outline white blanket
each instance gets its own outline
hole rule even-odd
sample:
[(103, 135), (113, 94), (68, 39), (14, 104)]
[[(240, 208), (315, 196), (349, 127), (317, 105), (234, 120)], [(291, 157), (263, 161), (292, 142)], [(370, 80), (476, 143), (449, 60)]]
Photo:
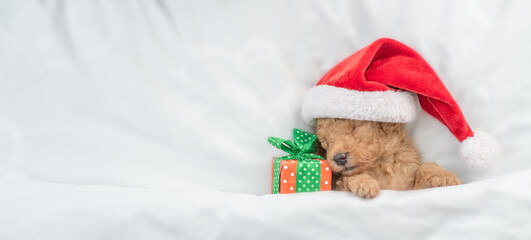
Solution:
[(484, 181), (454, 187), (401, 192), (384, 190), (378, 198), (371, 200), (363, 200), (345, 192), (326, 192), (260, 196), (216, 191), (127, 188), (107, 186), (83, 185), (76, 186), (51, 183), (5, 180), (0, 182), (0, 189), (9, 195), (0, 199), (0, 239), (227, 239), (527, 239), (531, 239), (531, 185), (530, 170), (519, 173)]
[[(529, 238), (531, 163), (531, 70), (531, 22), (529, 1), (294, 1), (274, 0), (258, 2), (244, 1), (7, 1), (0, 1), (0, 239), (173, 239), (180, 238), (219, 239), (279, 237), (292, 238), (384, 238)], [(292, 127), (313, 130), (300, 119), (300, 106), (304, 95), (324, 73), (344, 58), (380, 37), (392, 37), (416, 49), (437, 72), (460, 106), (472, 128), (491, 133), (500, 141), (501, 156), (490, 170), (478, 172), (467, 170), (457, 156), (458, 142), (442, 124), (419, 110), (417, 120), (408, 127), (425, 161), (434, 161), (455, 172), (466, 184), (462, 186), (410, 192), (385, 191), (375, 200), (363, 201), (351, 194), (335, 192), (278, 196), (267, 195), (270, 190), (271, 157), (283, 154), (266, 143), (267, 136), (289, 138)]]

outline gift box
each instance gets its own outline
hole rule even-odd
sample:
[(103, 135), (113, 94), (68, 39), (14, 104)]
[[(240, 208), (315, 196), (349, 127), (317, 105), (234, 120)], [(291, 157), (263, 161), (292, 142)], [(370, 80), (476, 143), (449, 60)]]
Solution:
[[(280, 170), (278, 176), (279, 179), (278, 184), (273, 180), (272, 186), (278, 185), (278, 193), (314, 192), (317, 191), (327, 191), (331, 190), (331, 183), (332, 173), (328, 164), (325, 160), (317, 159), (313, 159), (316, 161), (310, 162), (300, 162), (297, 160), (281, 160), (279, 166)], [(275, 169), (273, 168), (273, 179), (275, 174)], [(273, 186), (272, 193), (276, 193)], [(274, 167), (274, 160), (273, 161), (273, 165)]]
[(274, 137), (270, 137), (268, 140), (272, 145), (288, 153), (289, 155), (273, 159), (272, 180), (272, 194), (285, 193), (310, 192), (331, 190), (331, 184), (332, 172), (327, 162), (321, 156), (314, 154), (316, 135), (297, 129), (293, 129), (294, 141), (286, 140)]

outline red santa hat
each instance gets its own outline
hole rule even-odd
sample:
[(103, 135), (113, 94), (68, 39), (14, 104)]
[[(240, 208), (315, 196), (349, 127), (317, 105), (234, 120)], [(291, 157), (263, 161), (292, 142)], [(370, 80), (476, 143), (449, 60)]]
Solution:
[(316, 118), (336, 118), (404, 123), (414, 120), (417, 99), (424, 111), (428, 113), (445, 125), (461, 144), (460, 149), (460, 156), (469, 168), (478, 169), (486, 168), (492, 162), (497, 152), (497, 141), (488, 134), (478, 131), (472, 131), (458, 105), (437, 75), (425, 60), (415, 51), (409, 47), (395, 40), (384, 38), (376, 41), (345, 59), (325, 74), (319, 82), (307, 94), (302, 105), (302, 118), (313, 126)]

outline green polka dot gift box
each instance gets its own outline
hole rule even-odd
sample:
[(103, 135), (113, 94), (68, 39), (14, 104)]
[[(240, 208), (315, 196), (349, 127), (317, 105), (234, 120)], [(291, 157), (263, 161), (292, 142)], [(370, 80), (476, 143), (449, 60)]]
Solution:
[(312, 134), (299, 129), (293, 129), (294, 141), (286, 140), (274, 137), (270, 137), (268, 140), (272, 145), (288, 153), (289, 155), (273, 159), (272, 179), (272, 194), (285, 193), (326, 191), (331, 190), (331, 184), (332, 172), (327, 162), (321, 156), (314, 154), (315, 150), (315, 141), (317, 138), (315, 134)]

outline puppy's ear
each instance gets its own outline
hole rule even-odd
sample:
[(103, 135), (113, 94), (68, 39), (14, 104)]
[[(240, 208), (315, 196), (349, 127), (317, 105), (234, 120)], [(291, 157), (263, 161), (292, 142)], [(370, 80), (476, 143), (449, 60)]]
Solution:
[(321, 143), (318, 138), (315, 142), (315, 154), (317, 154), (318, 155), (326, 158), (326, 150), (322, 147)]
[[(322, 144), (319, 138), (317, 138), (317, 140), (315, 142), (315, 150), (316, 148), (315, 154), (320, 155), (318, 156), (326, 157), (326, 151), (322, 145)], [(325, 119), (317, 119), (316, 129), (316, 133), (319, 137), (319, 131), (322, 131), (326, 129), (323, 129), (323, 128), (326, 121)]]
[[(329, 125), (328, 123), (329, 119), (318, 118), (316, 122), (316, 131), (315, 131), (318, 137), (317, 141), (323, 140), (319, 138), (321, 137), (322, 138), (328, 130), (327, 130)], [(319, 143), (319, 147), (322, 148), (323, 148), (322, 143)]]

